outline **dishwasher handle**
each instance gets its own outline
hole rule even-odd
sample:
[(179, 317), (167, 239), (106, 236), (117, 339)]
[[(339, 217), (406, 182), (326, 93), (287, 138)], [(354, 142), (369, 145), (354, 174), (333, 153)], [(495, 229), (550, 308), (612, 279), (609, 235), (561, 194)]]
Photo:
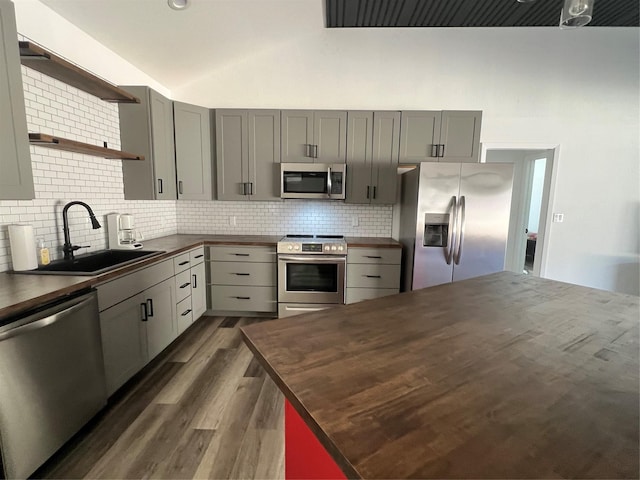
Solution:
[(21, 334), (40, 329), (55, 323), (71, 315), (78, 310), (82, 309), (86, 305), (92, 301), (93, 297), (92, 295), (87, 296), (85, 295), (76, 299), (75, 301), (65, 302), (52, 308), (28, 317), (20, 321), (20, 325), (0, 333), (0, 342)]

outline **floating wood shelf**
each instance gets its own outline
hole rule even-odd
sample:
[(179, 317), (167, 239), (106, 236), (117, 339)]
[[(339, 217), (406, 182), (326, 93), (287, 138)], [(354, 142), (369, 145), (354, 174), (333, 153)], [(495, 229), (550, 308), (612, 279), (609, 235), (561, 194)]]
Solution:
[(137, 155), (121, 151), (80, 142), (40, 133), (29, 133), (29, 140), (30, 144), (43, 147), (90, 155), (111, 159), (138, 160), (144, 160), (144, 155)]
[(25, 41), (19, 41), (21, 63), (26, 66), (93, 95), (107, 102), (120, 103), (140, 103), (140, 99), (81, 68), (35, 44)]

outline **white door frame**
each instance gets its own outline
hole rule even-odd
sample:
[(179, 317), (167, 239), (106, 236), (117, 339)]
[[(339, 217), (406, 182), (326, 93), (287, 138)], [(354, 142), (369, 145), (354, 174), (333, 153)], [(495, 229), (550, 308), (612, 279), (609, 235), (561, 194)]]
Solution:
[[(534, 274), (544, 277), (546, 273), (548, 256), (548, 250), (553, 211), (560, 145), (549, 143), (510, 143), (489, 142), (481, 144), (480, 159), (480, 163), (486, 163), (487, 150), (550, 150), (553, 152), (547, 158), (547, 162), (545, 174), (545, 183), (542, 201), (538, 240), (541, 243), (536, 245), (536, 253), (534, 261)], [(540, 239), (540, 233), (542, 233), (542, 239)]]

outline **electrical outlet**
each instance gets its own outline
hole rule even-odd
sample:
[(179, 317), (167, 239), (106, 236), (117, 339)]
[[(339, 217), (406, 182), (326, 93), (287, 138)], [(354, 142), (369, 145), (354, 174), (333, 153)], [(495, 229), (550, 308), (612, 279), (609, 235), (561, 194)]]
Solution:
[(231, 226), (235, 226), (237, 225), (236, 220), (236, 216), (230, 216), (229, 219), (229, 225)]
[(564, 220), (564, 214), (560, 213), (554, 213), (553, 216), (553, 222), (556, 223), (562, 223)]
[(359, 225), (359, 217), (357, 216), (353, 216), (352, 219), (352, 226), (354, 227), (358, 227)]

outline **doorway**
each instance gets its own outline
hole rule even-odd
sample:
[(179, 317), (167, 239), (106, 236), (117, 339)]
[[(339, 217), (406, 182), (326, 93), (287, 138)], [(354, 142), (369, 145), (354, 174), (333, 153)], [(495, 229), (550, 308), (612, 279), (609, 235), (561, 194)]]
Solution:
[(550, 219), (551, 191), (557, 148), (539, 148), (508, 146), (497, 146), (483, 145), (481, 162), (494, 163), (514, 163), (514, 179), (511, 203), (510, 223), (505, 258), (505, 270), (543, 277), (546, 265), (546, 252)]

